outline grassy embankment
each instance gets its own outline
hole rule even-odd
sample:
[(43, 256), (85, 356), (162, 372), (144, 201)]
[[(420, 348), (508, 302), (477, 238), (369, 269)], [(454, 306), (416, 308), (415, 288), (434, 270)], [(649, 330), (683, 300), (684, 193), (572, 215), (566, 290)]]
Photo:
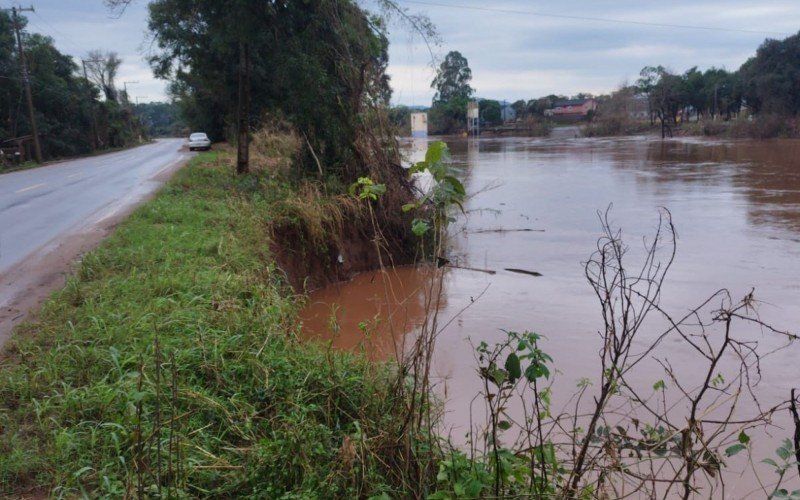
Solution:
[[(208, 153), (195, 158), (153, 200), (136, 211), (101, 247), (86, 256), (63, 290), (51, 297), (36, 322), (19, 328), (0, 363), (0, 495), (40, 494), (106, 496), (149, 494), (205, 496), (250, 495), (269, 499), (292, 491), (296, 497), (334, 497), (367, 496), (399, 488), (391, 476), (392, 464), (380, 462), (372, 452), (386, 446), (384, 430), (395, 425), (389, 368), (296, 340), (298, 301), (274, 263), (267, 240), (271, 223), (293, 219), (285, 200), (297, 197), (296, 188), (263, 172), (236, 178), (224, 153)], [(325, 198), (316, 200), (318, 212), (325, 213)]]

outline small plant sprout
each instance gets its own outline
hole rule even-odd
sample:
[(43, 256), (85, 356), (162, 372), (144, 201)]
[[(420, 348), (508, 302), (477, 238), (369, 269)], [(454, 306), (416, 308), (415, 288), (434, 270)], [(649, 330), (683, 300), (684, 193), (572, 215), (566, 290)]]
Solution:
[(368, 177), (360, 177), (357, 181), (350, 186), (349, 190), (350, 194), (357, 197), (361, 200), (376, 201), (388, 190), (384, 184), (377, 184)]

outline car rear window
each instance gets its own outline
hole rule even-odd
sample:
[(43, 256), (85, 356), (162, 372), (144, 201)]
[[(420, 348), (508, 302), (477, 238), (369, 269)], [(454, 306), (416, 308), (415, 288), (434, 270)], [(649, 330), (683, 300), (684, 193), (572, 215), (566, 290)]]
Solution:
[(190, 140), (204, 139), (206, 138), (206, 134), (204, 133), (195, 133), (190, 135)]

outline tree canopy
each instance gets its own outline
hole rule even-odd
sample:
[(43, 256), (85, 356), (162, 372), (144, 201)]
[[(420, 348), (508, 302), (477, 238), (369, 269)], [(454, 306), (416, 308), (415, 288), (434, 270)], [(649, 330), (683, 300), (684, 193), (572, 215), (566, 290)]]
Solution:
[[(239, 43), (246, 38), (250, 56), (250, 103), (249, 124), (255, 128), (265, 121), (276, 117), (291, 123), (304, 135), (325, 168), (333, 172), (346, 172), (351, 178), (361, 162), (354, 146), (365, 112), (375, 105), (387, 105), (391, 93), (385, 69), (388, 63), (388, 40), (381, 19), (363, 10), (353, 0), (321, 0), (310, 2), (247, 0), (155, 0), (150, 5), (149, 26), (160, 50), (150, 60), (157, 76), (171, 80), (170, 91), (179, 101), (186, 120), (191, 127), (218, 137), (233, 136), (238, 97)], [(308, 159), (308, 168), (316, 170), (315, 162)]]
[(741, 67), (740, 71), (743, 87), (744, 97), (748, 105), (756, 112), (796, 115), (800, 112), (800, 33), (780, 41), (771, 39), (766, 40), (758, 49), (756, 55), (750, 59)]
[(431, 84), (432, 88), (436, 89), (436, 93), (434, 97), (434, 102), (448, 102), (454, 99), (469, 99), (475, 93), (470, 84), (472, 77), (472, 72), (469, 67), (467, 59), (458, 51), (452, 51), (447, 54), (437, 71), (437, 75)]
[[(97, 119), (98, 147), (121, 147), (136, 141), (142, 133), (140, 125), (129, 108), (121, 106), (112, 99), (100, 100), (100, 93), (97, 86), (79, 75), (79, 67), (70, 56), (61, 53), (55, 46), (53, 39), (39, 34), (22, 31), (22, 43), (28, 64), (36, 120), (45, 158), (60, 157), (88, 153), (94, 148), (92, 117)], [(0, 10), (0, 143), (31, 134), (30, 122), (25, 108), (21, 67), (16, 48), (12, 21), (8, 13)], [(22, 30), (26, 24), (25, 17), (19, 17)], [(6, 142), (5, 147), (11, 146)]]

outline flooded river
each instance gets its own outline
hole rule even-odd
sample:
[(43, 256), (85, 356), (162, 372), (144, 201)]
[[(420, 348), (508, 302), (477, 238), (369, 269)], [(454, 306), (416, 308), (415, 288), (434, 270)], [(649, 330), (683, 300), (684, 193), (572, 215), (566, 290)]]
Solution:
[[(727, 142), (693, 139), (665, 141), (638, 137), (614, 139), (510, 139), (447, 140), (471, 198), (465, 207), (468, 214), (455, 224), (448, 258), (460, 266), (497, 271), (493, 274), (450, 268), (445, 275), (440, 316), (446, 324), (437, 341), (436, 366), (439, 392), (446, 397), (446, 422), (454, 435), (462, 434), (469, 405), (479, 388), (473, 345), (483, 340), (491, 344), (503, 338), (503, 330), (534, 331), (546, 337), (541, 347), (552, 356), (559, 373), (554, 393), (571, 394), (580, 377), (599, 378), (599, 330), (603, 328), (598, 301), (585, 277), (583, 263), (590, 257), (602, 232), (597, 212), (610, 208), (611, 223), (621, 229), (634, 258), (644, 238), (654, 235), (660, 206), (670, 210), (678, 235), (676, 260), (664, 286), (661, 306), (680, 317), (720, 288), (727, 288), (737, 300), (754, 289), (760, 318), (784, 330), (800, 331), (800, 141)], [(388, 280), (375, 273), (313, 294), (304, 315), (306, 336), (331, 338), (331, 326), (335, 328), (334, 344), (346, 348), (365, 348), (374, 358), (392, 355), (399, 337), (419, 326), (424, 309), (425, 270), (395, 269)], [(800, 345), (772, 355), (765, 360), (758, 396), (766, 406), (788, 398), (790, 388), (800, 386)], [(659, 352), (679, 372), (690, 378), (704, 373), (686, 344), (677, 339), (667, 339)], [(756, 328), (747, 333), (766, 352), (786, 343), (785, 339)], [(652, 340), (664, 325), (653, 324), (651, 331), (644, 330), (642, 341)], [(665, 376), (655, 366), (645, 377), (647, 385)], [(789, 420), (781, 416), (777, 422), (788, 427), (774, 437), (790, 437)], [(509, 267), (541, 273), (540, 277), (508, 271)], [(413, 143), (410, 149), (424, 152), (425, 143)], [(760, 450), (769, 455), (774, 447), (771, 441)]]

